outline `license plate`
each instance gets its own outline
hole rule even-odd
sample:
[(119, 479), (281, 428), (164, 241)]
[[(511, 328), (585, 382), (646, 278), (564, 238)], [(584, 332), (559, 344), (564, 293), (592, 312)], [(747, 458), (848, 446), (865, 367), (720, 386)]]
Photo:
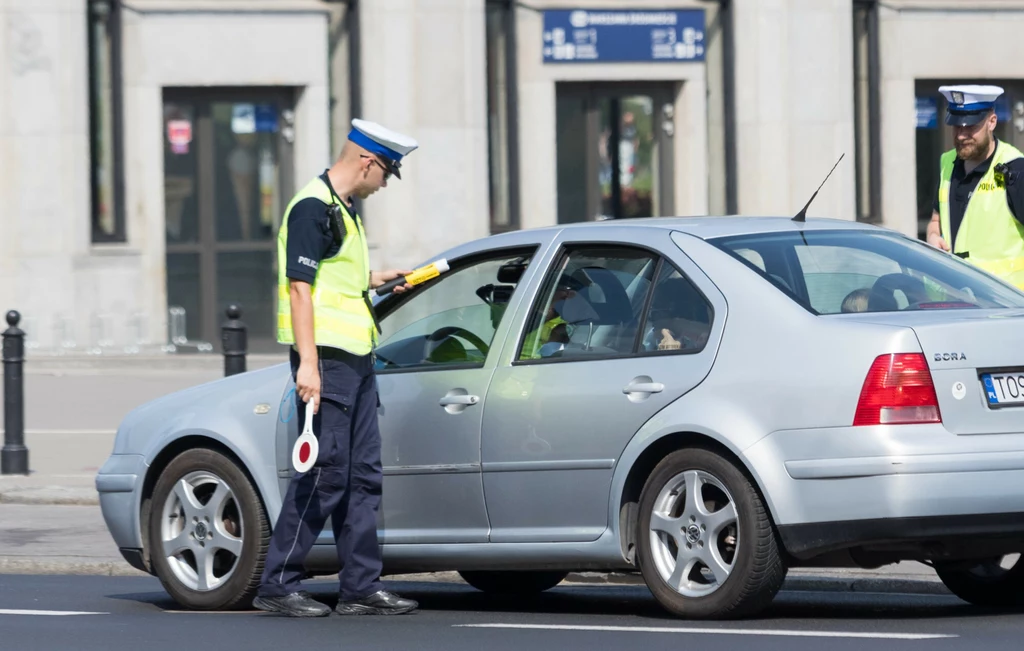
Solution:
[(984, 374), (981, 379), (984, 385), (987, 399), (990, 406), (1019, 405), (1024, 405), (1024, 372), (1004, 373)]

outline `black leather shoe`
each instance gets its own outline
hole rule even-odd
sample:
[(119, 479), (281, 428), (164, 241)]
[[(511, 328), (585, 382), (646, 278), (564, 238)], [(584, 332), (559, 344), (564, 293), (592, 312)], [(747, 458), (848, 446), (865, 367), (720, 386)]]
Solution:
[(331, 611), (330, 607), (313, 599), (307, 591), (299, 591), (284, 596), (276, 597), (267, 597), (257, 596), (253, 602), (254, 607), (264, 611), (281, 613), (293, 617), (321, 617), (329, 615)]
[(387, 591), (381, 590), (360, 600), (350, 601), (339, 601), (335, 611), (340, 615), (392, 615), (408, 613), (416, 609), (419, 605), (416, 601), (400, 597)]

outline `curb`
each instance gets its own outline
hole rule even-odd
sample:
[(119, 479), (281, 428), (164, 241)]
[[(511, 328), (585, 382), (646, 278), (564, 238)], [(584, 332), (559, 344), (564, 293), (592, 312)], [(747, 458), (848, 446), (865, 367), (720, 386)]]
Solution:
[(893, 578), (873, 578), (817, 577), (809, 576), (787, 578), (782, 589), (787, 591), (818, 592), (874, 593), (954, 596), (940, 580)]
[[(938, 578), (925, 578), (917, 579), (902, 577), (886, 577), (875, 574), (838, 575), (825, 573), (820, 575), (788, 575), (782, 587), (782, 591), (799, 592), (834, 592), (939, 595), (952, 596), (952, 594)], [(640, 574), (585, 572), (570, 574), (566, 579), (566, 583), (635, 586), (645, 586)]]
[(122, 560), (96, 561), (57, 557), (36, 559), (27, 557), (0, 557), (0, 574), (61, 575), (88, 576), (151, 576), (132, 567), (126, 562)]
[(0, 491), (0, 504), (41, 505), (60, 505), (95, 506), (99, 505), (98, 493), (94, 490), (84, 489), (70, 489), (59, 487), (40, 487), (38, 488), (13, 488)]

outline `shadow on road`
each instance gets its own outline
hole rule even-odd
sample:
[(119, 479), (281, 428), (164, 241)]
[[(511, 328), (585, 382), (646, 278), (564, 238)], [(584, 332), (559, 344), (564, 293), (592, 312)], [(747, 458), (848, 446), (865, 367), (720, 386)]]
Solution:
[[(538, 595), (519, 597), (489, 595), (462, 584), (385, 581), (385, 588), (420, 601), (420, 611), (439, 614), (460, 613), (580, 615), (645, 618), (663, 623), (685, 621), (671, 615), (660, 606), (646, 588), (633, 586), (562, 586)], [(946, 620), (952, 618), (980, 618), (998, 616), (1019, 616), (1020, 612), (1001, 611), (971, 606), (952, 596), (933, 595), (906, 595), (848, 592), (781, 592), (767, 609), (757, 616), (742, 621), (753, 622), (769, 620), (794, 622), (798, 620), (833, 621), (881, 620), (904, 621)], [(182, 607), (161, 590), (118, 594), (108, 594), (109, 598), (145, 604), (162, 611), (182, 611)], [(334, 581), (314, 580), (303, 584), (315, 598), (332, 607), (338, 602)]]

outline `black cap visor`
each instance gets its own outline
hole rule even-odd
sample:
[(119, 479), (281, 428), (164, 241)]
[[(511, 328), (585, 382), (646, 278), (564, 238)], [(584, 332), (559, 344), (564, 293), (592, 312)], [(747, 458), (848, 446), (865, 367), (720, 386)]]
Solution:
[(385, 158), (384, 157), (384, 161), (387, 165), (388, 169), (393, 176), (401, 181), (401, 177), (400, 170), (401, 164), (398, 162)]
[(964, 127), (976, 125), (985, 119), (991, 110), (984, 110), (979, 112), (962, 112), (948, 111), (946, 115), (945, 122), (947, 125)]

